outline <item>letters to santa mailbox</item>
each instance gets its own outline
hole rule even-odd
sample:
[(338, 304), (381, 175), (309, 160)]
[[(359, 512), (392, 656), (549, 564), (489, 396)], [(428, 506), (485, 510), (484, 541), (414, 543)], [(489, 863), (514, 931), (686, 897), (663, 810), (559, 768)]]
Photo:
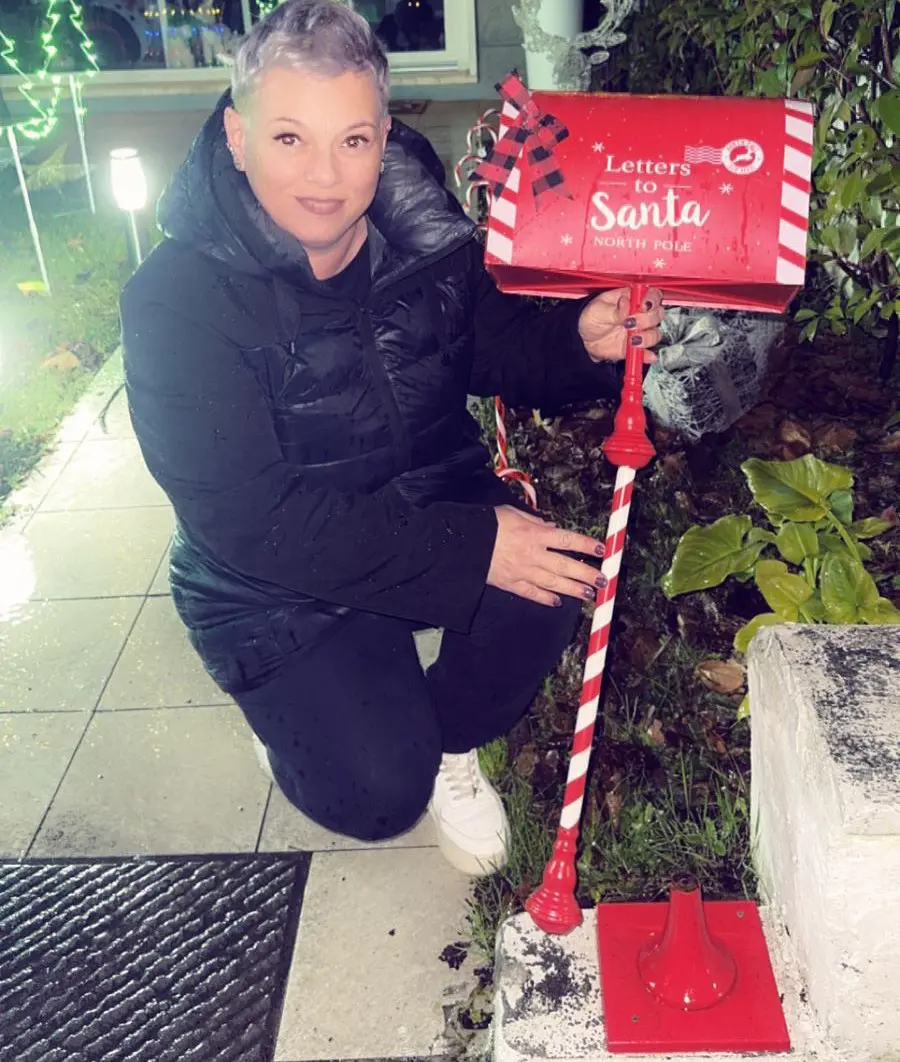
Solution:
[(486, 243), (486, 263), (502, 290), (521, 293), (578, 297), (603, 289), (641, 282), (660, 287), (668, 304), (782, 312), (804, 283), (814, 123), (812, 107), (806, 102), (764, 99), (526, 92), (505, 94), (500, 144), (485, 175), (494, 185)]

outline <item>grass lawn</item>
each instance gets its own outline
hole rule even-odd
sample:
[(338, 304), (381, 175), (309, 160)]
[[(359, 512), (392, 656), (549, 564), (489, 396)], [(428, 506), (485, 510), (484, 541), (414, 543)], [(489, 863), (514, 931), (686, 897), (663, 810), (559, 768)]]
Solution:
[[(57, 428), (119, 341), (118, 294), (131, 272), (123, 215), (112, 211), (91, 215), (82, 181), (75, 181), (33, 193), (32, 200), (53, 294), (23, 293), (17, 285), (40, 281), (40, 272), (28, 229), (26, 212), (11, 165), (0, 171), (0, 503), (34, 466), (53, 439)], [(57, 355), (57, 368), (44, 364)]]

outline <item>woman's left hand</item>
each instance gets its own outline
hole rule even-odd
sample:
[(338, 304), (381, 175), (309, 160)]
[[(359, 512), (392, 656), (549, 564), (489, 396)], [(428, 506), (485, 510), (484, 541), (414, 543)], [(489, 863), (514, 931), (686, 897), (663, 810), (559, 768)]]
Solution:
[(645, 351), (644, 364), (651, 364), (657, 360), (651, 349), (660, 341), (661, 335), (659, 328), (664, 316), (662, 305), (662, 293), (657, 289), (649, 289), (643, 310), (633, 317), (629, 315), (630, 289), (624, 288), (605, 292), (595, 297), (584, 309), (579, 320), (579, 333), (591, 358), (596, 362), (615, 361), (625, 359), (627, 334), (632, 331), (632, 343)]

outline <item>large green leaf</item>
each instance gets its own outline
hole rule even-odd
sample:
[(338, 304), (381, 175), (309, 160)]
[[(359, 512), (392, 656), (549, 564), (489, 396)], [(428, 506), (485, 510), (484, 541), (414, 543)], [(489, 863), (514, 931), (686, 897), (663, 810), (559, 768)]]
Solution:
[(829, 499), (835, 491), (848, 490), (853, 482), (851, 472), (841, 466), (824, 462), (809, 454), (788, 462), (771, 462), (753, 458), (743, 463), (742, 468), (756, 502), (770, 513), (801, 522), (811, 522), (821, 519), (830, 509)]
[(770, 608), (777, 613), (784, 613), (797, 610), (813, 595), (814, 589), (801, 577), (791, 573), (783, 561), (763, 560), (757, 564), (755, 574), (757, 586)]
[(759, 614), (739, 629), (734, 638), (734, 648), (741, 653), (746, 653), (754, 636), (761, 628), (782, 623), (797, 622), (798, 610), (794, 609), (779, 613), (772, 612)]
[(751, 519), (744, 515), (732, 515), (721, 518), (709, 526), (694, 526), (685, 533), (679, 542), (670, 568), (662, 580), (662, 588), (668, 598), (696, 590), (709, 588), (720, 584), (730, 575), (747, 570), (756, 562), (765, 542), (747, 544), (745, 540), (751, 525)]
[(877, 111), (880, 118), (893, 134), (900, 135), (900, 90), (894, 89), (882, 95), (871, 107)]
[(833, 514), (844, 524), (849, 525), (853, 519), (853, 499), (851, 491), (841, 489), (833, 492), (830, 499), (830, 504)]
[(819, 544), (815, 530), (810, 524), (786, 523), (781, 527), (776, 536), (776, 546), (783, 557), (791, 563), (801, 565), (806, 558), (818, 556), (819, 552)]
[(861, 621), (870, 624), (900, 624), (900, 610), (895, 607), (891, 601), (880, 596), (874, 605), (860, 607), (859, 614)]
[(815, 592), (803, 605), (804, 614), (813, 622), (818, 623), (823, 623), (827, 622), (827, 617), (823, 603), (819, 594)]
[(860, 621), (860, 608), (874, 609), (880, 598), (875, 582), (858, 561), (846, 552), (828, 552), (823, 559), (820, 574), (820, 593), (828, 621), (832, 623), (855, 623)]
[[(820, 532), (818, 536), (821, 553), (838, 553), (846, 555), (854, 559), (852, 553), (843, 539), (836, 533)], [(865, 563), (872, 558), (872, 551), (863, 541), (856, 541), (855, 546), (860, 560)]]

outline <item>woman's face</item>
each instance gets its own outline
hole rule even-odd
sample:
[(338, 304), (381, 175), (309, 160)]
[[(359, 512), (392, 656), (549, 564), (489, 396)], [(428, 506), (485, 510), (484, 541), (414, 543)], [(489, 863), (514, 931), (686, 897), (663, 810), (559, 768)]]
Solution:
[(326, 253), (341, 244), (367, 210), (375, 194), (390, 119), (384, 117), (374, 78), (370, 74), (352, 72), (333, 77), (322, 77), (277, 66), (266, 72), (256, 91), (240, 113), (230, 108), (225, 115), (226, 132), (238, 167), (245, 171), (252, 189), (264, 209), (278, 225), (292, 234), (311, 252)]

